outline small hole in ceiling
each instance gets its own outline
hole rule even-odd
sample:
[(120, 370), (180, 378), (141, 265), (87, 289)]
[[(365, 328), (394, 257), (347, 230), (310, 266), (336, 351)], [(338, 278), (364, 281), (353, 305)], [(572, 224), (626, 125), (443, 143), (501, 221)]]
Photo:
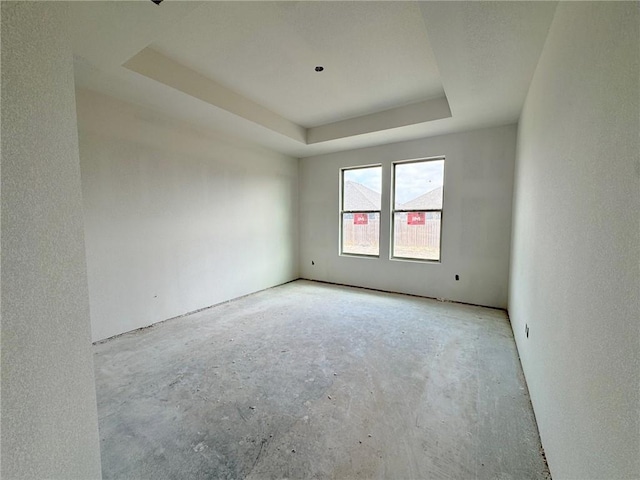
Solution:
[(324, 67), (322, 66), (316, 66), (315, 69), (316, 72), (322, 72), (324, 69)]

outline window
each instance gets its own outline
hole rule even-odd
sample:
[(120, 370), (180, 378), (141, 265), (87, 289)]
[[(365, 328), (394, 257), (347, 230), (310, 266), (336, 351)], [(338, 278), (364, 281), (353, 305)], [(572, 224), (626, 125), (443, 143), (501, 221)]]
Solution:
[(381, 178), (382, 166), (373, 166), (342, 169), (341, 225), (341, 254), (372, 256), (379, 256), (379, 235), (381, 200)]
[(440, 254), (443, 200), (444, 170), (444, 158), (433, 159), (393, 163), (393, 204), (392, 220), (393, 224), (392, 233), (392, 258), (408, 259), (428, 261), (440, 261)]

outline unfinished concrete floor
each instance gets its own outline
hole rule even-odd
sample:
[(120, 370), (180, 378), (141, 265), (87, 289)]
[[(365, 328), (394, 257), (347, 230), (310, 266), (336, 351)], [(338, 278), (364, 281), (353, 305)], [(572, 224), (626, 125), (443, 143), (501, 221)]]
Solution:
[(532, 410), (507, 317), (503, 311), (299, 280), (147, 329), (126, 334), (95, 346), (95, 363), (104, 479), (197, 479), (240, 478), (537, 479), (549, 478)]

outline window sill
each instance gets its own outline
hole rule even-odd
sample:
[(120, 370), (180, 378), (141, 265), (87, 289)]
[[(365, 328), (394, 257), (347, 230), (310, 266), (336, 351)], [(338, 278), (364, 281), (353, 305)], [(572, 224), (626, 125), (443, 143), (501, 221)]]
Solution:
[(432, 264), (442, 264), (442, 260), (434, 260), (422, 259), (414, 258), (394, 257), (390, 257), (390, 260), (393, 261), (411, 263)]
[(379, 259), (381, 255), (368, 255), (364, 254), (346, 253), (339, 253), (339, 256), (342, 257), (360, 258), (369, 259)]

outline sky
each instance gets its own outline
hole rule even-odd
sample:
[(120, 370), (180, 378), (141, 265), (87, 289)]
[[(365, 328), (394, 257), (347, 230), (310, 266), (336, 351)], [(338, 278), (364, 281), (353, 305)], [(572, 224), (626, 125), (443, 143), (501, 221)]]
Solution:
[(395, 170), (395, 179), (396, 183), (395, 187), (397, 203), (404, 203), (443, 185), (444, 169), (444, 160), (435, 160), (426, 162), (397, 164)]
[[(399, 203), (404, 203), (443, 185), (444, 169), (444, 160), (435, 160), (426, 162), (402, 163), (396, 164), (396, 201)], [(377, 192), (381, 192), (381, 167), (371, 167), (369, 168), (364, 168), (345, 170), (344, 175), (344, 180), (357, 182)]]
[(344, 172), (344, 180), (359, 183), (379, 193), (381, 192), (381, 167), (371, 167), (369, 168), (362, 168), (346, 170)]

